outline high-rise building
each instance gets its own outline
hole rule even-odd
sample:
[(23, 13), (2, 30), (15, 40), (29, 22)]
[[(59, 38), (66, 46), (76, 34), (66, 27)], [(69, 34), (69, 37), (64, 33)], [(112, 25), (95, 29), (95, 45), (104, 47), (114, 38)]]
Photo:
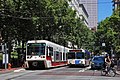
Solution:
[(113, 0), (114, 4), (114, 9), (116, 10), (120, 10), (120, 0)]
[(72, 1), (68, 1), (69, 6), (72, 7), (73, 10), (77, 10), (76, 11), (77, 16), (75, 17), (79, 17), (84, 23), (87, 27), (89, 27), (88, 23), (88, 19), (89, 15), (86, 9), (83, 4), (79, 4), (79, 1), (77, 0), (70, 0)]
[(99, 0), (76, 0), (79, 1), (79, 4), (83, 4), (85, 7), (89, 15), (88, 19), (89, 27), (92, 28), (97, 29), (98, 17), (98, 3), (97, 5), (98, 1)]

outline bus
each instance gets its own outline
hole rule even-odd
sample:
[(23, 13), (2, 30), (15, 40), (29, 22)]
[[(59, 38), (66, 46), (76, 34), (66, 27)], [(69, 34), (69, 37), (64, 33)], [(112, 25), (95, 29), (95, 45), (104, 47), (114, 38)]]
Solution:
[(88, 66), (90, 65), (90, 52), (86, 51), (88, 50), (80, 49), (71, 49), (73, 50), (69, 50), (69, 52), (67, 54), (68, 65), (69, 67), (72, 66), (85, 66), (83, 67)]
[(25, 68), (27, 69), (32, 68), (36, 69), (34, 68), (49, 68), (54, 67), (67, 65), (67, 61), (66, 54), (69, 50), (69, 48), (65, 47), (49, 41), (45, 40), (31, 40), (27, 42), (26, 47), (26, 59), (25, 63), (26, 67)]

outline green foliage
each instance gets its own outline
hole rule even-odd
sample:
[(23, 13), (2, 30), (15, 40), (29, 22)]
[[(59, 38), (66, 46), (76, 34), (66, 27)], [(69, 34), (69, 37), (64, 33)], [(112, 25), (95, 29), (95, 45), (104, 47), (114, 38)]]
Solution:
[(0, 53), (0, 60), (2, 60), (2, 53)]
[(12, 57), (17, 58), (18, 58), (18, 53), (16, 52), (11, 52), (11, 58), (14, 58)]
[(64, 0), (5, 0), (5, 5), (4, 3), (0, 3), (0, 5), (2, 5), (4, 6), (0, 8), (5, 10), (0, 20), (0, 26), (2, 26), (0, 29), (1, 32), (2, 30), (2, 34), (4, 41), (11, 44), (12, 42), (12, 40), (14, 40), (18, 41), (19, 45), (17, 46), (21, 46), (20, 44), (22, 40), (22, 48), (24, 48), (24, 44), (25, 44), (27, 40), (38, 39), (44, 39), (52, 41), (60, 44), (64, 46), (67, 41), (73, 42), (72, 43), (79, 46), (79, 48), (84, 47), (91, 47), (93, 46), (94, 38), (95, 37), (93, 32), (89, 30), (79, 18), (76, 18), (76, 11), (69, 7), (68, 3)]
[(99, 23), (98, 29), (96, 33), (96, 42), (97, 46), (101, 46), (102, 43), (105, 43), (106, 44), (106, 48), (108, 48), (110, 52), (110, 50), (111, 46), (114, 50), (116, 50), (117, 53), (119, 50), (117, 47), (118, 46), (120, 46), (120, 40), (119, 42), (120, 34), (120, 29), (119, 31), (120, 23), (120, 16), (115, 12), (113, 15), (107, 18)]

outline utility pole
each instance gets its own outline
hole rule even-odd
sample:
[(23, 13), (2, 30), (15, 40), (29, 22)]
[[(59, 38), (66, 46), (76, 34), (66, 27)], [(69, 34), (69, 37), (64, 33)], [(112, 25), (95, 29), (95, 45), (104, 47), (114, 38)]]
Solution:
[[(4, 65), (5, 69), (7, 69), (8, 59), (7, 48), (7, 44), (3, 42), (2, 35), (2, 30), (4, 29), (0, 28), (0, 44), (2, 47), (3, 59), (2, 61)], [(5, 4), (6, 0), (1, 0), (1, 5), (0, 5), (2, 8), (1, 7), (2, 16), (5, 17), (4, 14), (5, 16)], [(4, 22), (3, 25), (1, 26), (4, 26)]]
[(4, 49), (5, 47), (4, 51), (4, 55), (3, 60), (4, 58), (3, 62), (5, 65), (5, 69), (7, 69), (8, 57), (7, 50), (7, 46), (5, 42)]

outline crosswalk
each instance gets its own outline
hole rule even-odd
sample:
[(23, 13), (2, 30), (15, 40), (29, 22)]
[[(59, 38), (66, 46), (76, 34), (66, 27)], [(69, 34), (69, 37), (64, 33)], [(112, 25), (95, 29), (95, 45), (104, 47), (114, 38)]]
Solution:
[(83, 72), (91, 68), (90, 66), (85, 68), (84, 68), (80, 70), (79, 71), (79, 72)]

